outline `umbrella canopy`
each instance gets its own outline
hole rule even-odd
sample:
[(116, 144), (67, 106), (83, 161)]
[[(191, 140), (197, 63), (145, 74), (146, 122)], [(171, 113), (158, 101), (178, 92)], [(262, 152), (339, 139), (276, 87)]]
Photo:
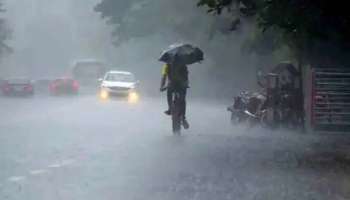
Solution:
[(180, 63), (188, 65), (196, 63), (202, 61), (204, 58), (204, 54), (202, 50), (197, 47), (193, 47), (192, 45), (188, 44), (175, 44), (170, 46), (167, 50), (163, 51), (159, 60), (163, 62), (168, 63), (180, 62)]

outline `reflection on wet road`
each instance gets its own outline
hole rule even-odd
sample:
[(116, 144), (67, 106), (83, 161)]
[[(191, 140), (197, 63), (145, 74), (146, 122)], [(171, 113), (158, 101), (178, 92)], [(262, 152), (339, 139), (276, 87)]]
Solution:
[(165, 108), (165, 99), (143, 98), (139, 104), (131, 105), (126, 102), (118, 100), (101, 102), (95, 96), (58, 98), (48, 97), (35, 97), (31, 99), (18, 99), (0, 98), (0, 104), (2, 108), (0, 120), (0, 165), (0, 199), (47, 200), (73, 199), (78, 200), (150, 199), (155, 200), (178, 199), (241, 199), (277, 199), (350, 199), (349, 160), (348, 140), (329, 141), (328, 138), (282, 132), (275, 132), (231, 126), (223, 104), (193, 100), (189, 102), (189, 118), (192, 128), (180, 137), (172, 137), (169, 117), (162, 115)]

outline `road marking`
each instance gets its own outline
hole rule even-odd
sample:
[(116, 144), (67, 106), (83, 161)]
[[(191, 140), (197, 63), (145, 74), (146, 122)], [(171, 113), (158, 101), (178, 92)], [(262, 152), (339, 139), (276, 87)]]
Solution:
[(34, 170), (30, 171), (30, 174), (33, 175), (39, 175), (44, 174), (50, 172), (48, 170), (42, 169), (37, 169), (39, 170)]
[(72, 159), (69, 159), (65, 160), (60, 161), (62, 162), (57, 162), (48, 166), (48, 168), (60, 168), (62, 167), (71, 165), (75, 163), (76, 161)]
[(62, 166), (60, 164), (54, 163), (56, 164), (52, 164), (47, 167), (49, 168), (60, 168)]
[(75, 160), (71, 159), (67, 159), (69, 160), (64, 160), (61, 162), (61, 166), (68, 166), (73, 164), (74, 162), (75, 164)]
[[(75, 163), (77, 161), (73, 159), (68, 159), (66, 160), (62, 160), (62, 161), (58, 163), (54, 163), (50, 165), (48, 165), (48, 168), (60, 168), (62, 167), (71, 165)], [(48, 169), (35, 169), (37, 170), (33, 170), (29, 171), (29, 174), (34, 176), (36, 175), (40, 175), (49, 173), (51, 171)], [(12, 176), (7, 179), (7, 181), (12, 182), (19, 182), (23, 181), (28, 178), (24, 176)], [(1, 184), (0, 186), (2, 186)]]
[(24, 180), (27, 178), (24, 176), (13, 176), (9, 178), (8, 177), (8, 181), (13, 182), (19, 182)]

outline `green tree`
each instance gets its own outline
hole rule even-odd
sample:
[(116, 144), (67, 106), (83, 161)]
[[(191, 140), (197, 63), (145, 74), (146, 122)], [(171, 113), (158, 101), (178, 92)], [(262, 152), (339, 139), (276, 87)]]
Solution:
[(132, 38), (139, 37), (143, 37), (162, 32), (167, 31), (183, 36), (183, 38), (195, 38), (195, 29), (193, 26), (198, 27), (199, 23), (206, 24), (207, 20), (199, 20), (201, 19), (198, 14), (200, 13), (196, 7), (196, 0), (131, 0), (126, 1), (124, 0), (103, 0), (95, 7), (95, 11), (101, 13), (102, 18), (106, 19), (107, 23), (112, 24), (115, 28), (114, 35), (116, 38), (116, 43), (117, 45)]
[[(9, 38), (10, 40), (11, 32), (8, 26), (7, 25), (6, 20), (4, 18), (0, 18), (0, 56), (3, 55), (7, 53), (11, 53), (12, 52), (12, 48), (9, 47), (6, 42)], [(4, 3), (0, 2), (0, 13), (6, 12), (5, 11), (3, 8), (3, 4)]]
[(345, 1), (336, 1), (322, 0), (316, 1), (294, 0), (200, 0), (198, 6), (207, 6), (208, 12), (220, 15), (225, 9), (229, 12), (237, 12), (242, 16), (246, 18), (253, 18), (262, 33), (268, 30), (278, 31), (281, 35), (282, 41), (290, 47), (298, 59), (315, 65), (322, 63), (337, 64), (349, 64), (349, 59), (345, 56), (349, 54), (350, 41), (349, 37), (350, 29), (350, 15), (348, 15), (348, 8)]

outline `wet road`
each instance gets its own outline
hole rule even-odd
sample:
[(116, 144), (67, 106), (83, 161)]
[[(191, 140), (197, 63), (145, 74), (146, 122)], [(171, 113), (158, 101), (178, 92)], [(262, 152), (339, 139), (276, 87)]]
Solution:
[(14, 98), (0, 98), (1, 113), (0, 122), (0, 199), (31, 200), (136, 200), (140, 199), (161, 200), (198, 199), (202, 200), (225, 199), (253, 200), (310, 199), (350, 199), (350, 157), (347, 139), (298, 135), (284, 131), (275, 132), (243, 127), (232, 127), (229, 123), (224, 104), (194, 100), (189, 101), (189, 117), (192, 128), (180, 137), (172, 136), (170, 130), (170, 119), (162, 114), (165, 107), (165, 99), (153, 98), (143, 98), (139, 104), (132, 105), (120, 100), (101, 102), (94, 96), (84, 95), (79, 97), (63, 97), (59, 98), (40, 96), (28, 99)]

